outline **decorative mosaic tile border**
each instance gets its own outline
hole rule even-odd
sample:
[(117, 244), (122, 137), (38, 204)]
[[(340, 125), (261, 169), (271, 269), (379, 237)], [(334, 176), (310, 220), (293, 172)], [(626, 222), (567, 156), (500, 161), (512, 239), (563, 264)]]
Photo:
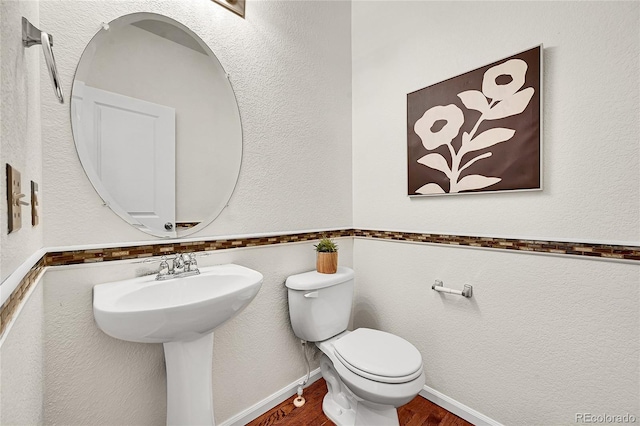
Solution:
[(73, 251), (51, 252), (45, 255), (45, 266), (55, 266), (86, 263), (142, 258), (188, 252), (197, 252), (269, 245), (318, 240), (323, 237), (335, 238), (342, 237), (349, 237), (353, 235), (351, 229), (303, 233), (265, 237), (255, 237), (187, 242), (165, 243), (126, 247), (119, 247)]
[(352, 235), (357, 237), (403, 241), (474, 247), (554, 254), (596, 257), (621, 260), (640, 261), (640, 246), (628, 246), (584, 243), (513, 239), (503, 238), (461, 236), (434, 234), (354, 229)]
[(630, 246), (514, 239), (502, 238), (460, 236), (436, 234), (353, 229), (345, 229), (331, 231), (302, 233), (264, 237), (255, 237), (187, 242), (164, 243), (125, 247), (116, 247), (70, 251), (49, 252), (38, 261), (21, 281), (18, 287), (0, 309), (0, 334), (1, 336), (28, 291), (35, 282), (45, 266), (57, 266), (142, 258), (174, 254), (181, 252), (198, 252), (291, 243), (317, 240), (323, 237), (335, 238), (342, 237), (353, 237), (424, 243), (476, 247), (526, 252), (531, 252), (600, 258), (606, 260), (640, 261), (640, 246)]
[(37, 280), (45, 266), (45, 261), (43, 256), (30, 270), (20, 282), (18, 286), (6, 301), (0, 308), (0, 336), (3, 334), (6, 327), (17, 311), (21, 303), (31, 287)]

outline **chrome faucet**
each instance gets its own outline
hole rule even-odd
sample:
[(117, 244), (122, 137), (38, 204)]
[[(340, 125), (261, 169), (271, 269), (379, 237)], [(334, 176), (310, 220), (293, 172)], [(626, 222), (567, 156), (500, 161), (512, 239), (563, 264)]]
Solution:
[(170, 264), (166, 256), (163, 256), (156, 276), (156, 280), (165, 280), (193, 275), (197, 275), (200, 273), (197, 266), (197, 262), (195, 257), (195, 253), (179, 253), (171, 259), (171, 263)]

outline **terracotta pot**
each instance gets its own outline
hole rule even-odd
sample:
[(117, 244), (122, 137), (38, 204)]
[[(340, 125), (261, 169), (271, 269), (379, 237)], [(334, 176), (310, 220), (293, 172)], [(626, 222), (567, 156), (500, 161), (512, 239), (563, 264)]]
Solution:
[(336, 273), (338, 264), (338, 252), (317, 252), (317, 261), (316, 268), (319, 273), (330, 274)]

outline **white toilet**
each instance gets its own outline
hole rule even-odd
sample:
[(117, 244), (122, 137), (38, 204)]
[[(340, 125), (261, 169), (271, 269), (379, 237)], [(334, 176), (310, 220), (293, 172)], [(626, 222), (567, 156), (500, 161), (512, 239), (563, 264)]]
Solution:
[(351, 310), (354, 282), (354, 270), (340, 266), (336, 274), (322, 274), (315, 271), (290, 276), (287, 280), (290, 319), (295, 335), (303, 340), (314, 342), (323, 353), (320, 364), (322, 374), (329, 389), (323, 400), (323, 410), (327, 417), (339, 426), (390, 426), (399, 424), (396, 408), (407, 403), (415, 397), (424, 386), (425, 380), (421, 355), (411, 343), (390, 333), (364, 328), (357, 329), (351, 332), (347, 331)]

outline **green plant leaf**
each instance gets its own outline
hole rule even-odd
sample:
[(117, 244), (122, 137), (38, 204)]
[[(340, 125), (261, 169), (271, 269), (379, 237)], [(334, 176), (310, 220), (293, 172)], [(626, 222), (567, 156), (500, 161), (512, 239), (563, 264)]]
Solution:
[(332, 252), (337, 252), (338, 248), (337, 244), (329, 238), (322, 238), (317, 245), (313, 246), (315, 247), (317, 252), (325, 252), (323, 253)]

